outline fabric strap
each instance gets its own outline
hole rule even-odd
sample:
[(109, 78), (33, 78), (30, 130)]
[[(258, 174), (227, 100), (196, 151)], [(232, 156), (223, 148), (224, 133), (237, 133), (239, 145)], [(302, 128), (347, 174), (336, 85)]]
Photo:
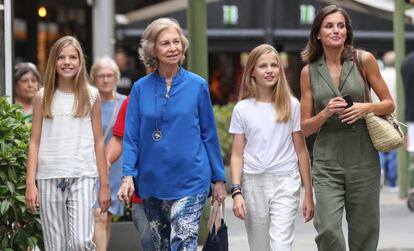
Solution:
[(110, 130), (113, 126), (115, 122), (116, 118), (116, 116), (119, 106), (120, 100), (119, 98), (115, 100), (115, 102), (114, 109), (113, 109), (111, 117), (109, 122), (104, 133), (104, 135), (103, 137), (105, 141), (108, 135)]
[[(219, 203), (217, 200), (214, 200), (213, 205), (213, 209), (208, 222), (208, 228), (210, 232), (212, 231), (213, 227), (214, 224), (215, 226), (215, 232), (217, 232), (217, 231), (221, 225), (221, 219), (224, 219), (225, 204), (224, 201), (220, 204)], [(222, 212), (220, 217), (220, 213), (219, 209), (221, 206)]]

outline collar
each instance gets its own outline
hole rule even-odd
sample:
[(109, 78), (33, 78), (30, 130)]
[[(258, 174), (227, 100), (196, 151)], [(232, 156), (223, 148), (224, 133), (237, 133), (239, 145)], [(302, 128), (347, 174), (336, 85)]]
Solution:
[[(182, 82), (185, 77), (185, 76), (187, 73), (187, 71), (181, 66), (180, 66), (177, 72), (174, 76), (172, 80), (172, 86), (177, 85)], [(166, 82), (166, 80), (164, 76), (160, 75), (158, 70), (157, 70), (153, 72), (153, 76), (158, 84), (165, 84)]]

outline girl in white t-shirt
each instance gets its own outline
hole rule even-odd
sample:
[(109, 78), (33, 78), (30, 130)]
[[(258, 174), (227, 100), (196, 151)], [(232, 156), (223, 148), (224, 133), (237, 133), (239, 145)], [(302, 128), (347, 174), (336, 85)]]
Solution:
[(300, 127), (300, 111), (299, 102), (291, 95), (280, 58), (278, 53), (272, 46), (264, 44), (257, 47), (250, 52), (242, 78), (239, 100), (233, 111), (229, 132), (233, 134), (233, 142), (231, 160), (231, 167), (233, 210), (235, 216), (245, 221), (250, 250), (292, 250), (294, 226), (300, 198), (301, 178), (305, 189), (305, 198), (303, 204), (303, 215), (306, 223), (313, 218), (314, 207), (308, 154)]
[(26, 206), (35, 214), (39, 206), (44, 240), (45, 250), (95, 250), (95, 245), (92, 241), (93, 227), (93, 206), (96, 199), (95, 185), (98, 176), (100, 180), (99, 203), (101, 208), (104, 213), (110, 205), (109, 183), (106, 164), (104, 156), (104, 144), (102, 135), (101, 122), (100, 98), (97, 90), (89, 85), (84, 62), (84, 55), (78, 41), (69, 35), (61, 38), (52, 46), (45, 73), (45, 87), (38, 91), (34, 99), (33, 111), (32, 132), (29, 144), (26, 185)]

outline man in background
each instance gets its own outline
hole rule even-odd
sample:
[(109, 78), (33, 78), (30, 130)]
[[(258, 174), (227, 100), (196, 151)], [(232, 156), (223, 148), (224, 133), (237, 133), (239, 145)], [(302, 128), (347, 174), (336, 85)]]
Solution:
[(120, 81), (117, 86), (117, 91), (122, 94), (127, 95), (129, 95), (131, 89), (134, 82), (144, 75), (144, 74), (130, 66), (129, 58), (124, 48), (117, 48), (115, 54), (115, 60), (120, 70), (121, 75), (120, 80)]

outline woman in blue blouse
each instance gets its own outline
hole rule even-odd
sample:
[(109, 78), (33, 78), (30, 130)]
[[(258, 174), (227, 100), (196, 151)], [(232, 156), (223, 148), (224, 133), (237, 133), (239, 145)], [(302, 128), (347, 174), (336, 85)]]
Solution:
[(134, 190), (143, 200), (146, 215), (151, 227), (155, 250), (197, 250), (196, 243), (200, 220), (211, 183), (213, 183), (213, 198), (220, 202), (224, 201), (226, 194), (224, 183), (225, 179), (224, 170), (212, 107), (206, 80), (197, 75), (186, 70), (181, 65), (185, 58), (184, 54), (188, 48), (188, 41), (183, 34), (180, 26), (175, 20), (168, 18), (161, 18), (152, 22), (145, 30), (139, 51), (140, 58), (146, 66), (156, 70), (137, 81), (132, 88), (126, 118), (125, 133), (123, 141), (123, 180), (118, 196), (121, 201), (128, 201)]

